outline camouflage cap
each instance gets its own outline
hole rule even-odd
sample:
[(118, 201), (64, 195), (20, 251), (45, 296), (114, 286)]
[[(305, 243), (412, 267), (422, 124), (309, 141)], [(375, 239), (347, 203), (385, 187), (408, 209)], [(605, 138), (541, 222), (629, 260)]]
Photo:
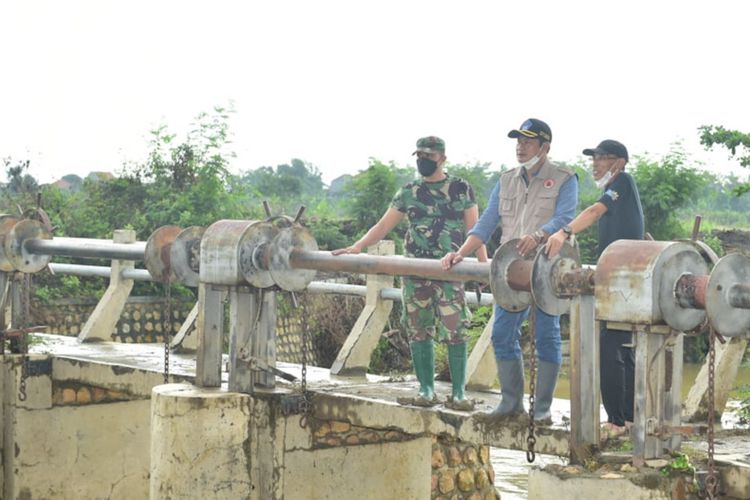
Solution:
[(420, 152), (431, 153), (445, 153), (445, 142), (438, 137), (434, 136), (427, 136), (419, 139), (416, 144), (417, 149), (415, 150), (413, 154)]

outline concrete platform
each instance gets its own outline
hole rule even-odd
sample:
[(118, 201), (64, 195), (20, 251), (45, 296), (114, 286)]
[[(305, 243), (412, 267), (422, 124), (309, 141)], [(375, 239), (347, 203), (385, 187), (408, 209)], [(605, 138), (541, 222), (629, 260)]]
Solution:
[[(398, 405), (397, 397), (414, 394), (418, 384), (413, 377), (395, 379), (372, 375), (356, 379), (331, 376), (329, 369), (308, 366), (308, 387), (315, 393), (314, 416), (320, 419), (346, 420), (355, 425), (374, 428), (392, 428), (412, 435), (444, 434), (469, 442), (510, 449), (525, 450), (528, 426), (524, 421), (511, 421), (498, 424), (488, 423), (475, 416), (493, 408), (499, 400), (499, 392), (483, 392), (469, 391), (467, 395), (478, 403), (475, 412), (460, 412), (447, 409), (442, 404), (431, 408)], [(131, 394), (147, 398), (163, 372), (163, 344), (127, 344), (111, 342), (80, 343), (74, 337), (40, 334), (30, 350), (35, 353), (50, 353), (61, 362), (56, 363), (56, 376), (96, 385), (105, 385), (115, 372), (130, 370), (142, 372), (144, 381), (126, 389)], [(568, 400), (555, 400), (553, 404), (553, 420), (557, 424), (549, 427), (537, 427), (537, 449), (539, 453), (568, 456), (568, 431), (567, 425)], [(195, 359), (193, 355), (170, 354), (170, 382), (195, 381)], [(277, 378), (277, 390), (264, 392), (269, 396), (293, 392), (296, 386)], [(277, 368), (301, 377), (301, 365), (279, 362)], [(442, 401), (450, 393), (450, 383), (437, 381), (435, 390)], [(222, 381), (227, 384), (227, 373), (222, 371)], [(122, 384), (123, 377), (116, 377), (118, 383)]]

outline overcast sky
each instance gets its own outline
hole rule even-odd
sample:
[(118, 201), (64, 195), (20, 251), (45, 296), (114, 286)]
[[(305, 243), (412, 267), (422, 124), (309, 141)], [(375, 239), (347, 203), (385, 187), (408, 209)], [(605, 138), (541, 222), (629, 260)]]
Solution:
[(31, 159), (31, 174), (46, 183), (71, 172), (83, 176), (92, 170), (117, 171), (124, 161), (144, 160), (149, 130), (162, 123), (179, 132), (199, 113), (233, 101), (236, 111), (231, 121), (236, 151), (235, 171), (288, 162), (293, 156), (313, 163), (321, 170), (325, 181), (366, 168), (369, 156), (406, 165), (418, 136), (438, 135), (446, 139), (449, 161), (514, 164), (514, 144), (505, 134), (530, 116), (546, 120), (553, 130), (552, 158), (574, 161), (583, 149), (610, 137), (624, 142), (632, 153), (664, 154), (676, 140), (715, 173), (728, 173), (733, 165), (725, 153), (705, 155), (698, 144), (697, 126), (715, 123), (750, 133), (747, 56), (750, 1), (556, 1), (512, 2), (490, 1), (264, 1), (65, 1), (3, 0), (0, 4), (0, 158)]

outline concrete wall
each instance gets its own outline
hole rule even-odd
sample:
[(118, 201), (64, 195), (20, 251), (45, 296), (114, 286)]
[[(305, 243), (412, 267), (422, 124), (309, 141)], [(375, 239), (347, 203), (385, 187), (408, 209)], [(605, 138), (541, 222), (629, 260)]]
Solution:
[[(149, 403), (139, 385), (159, 380), (124, 381), (119, 385), (111, 366), (99, 365), (100, 370), (110, 373), (109, 381), (102, 377), (101, 385), (90, 385), (84, 380), (76, 380), (75, 375), (80, 363), (33, 354), (26, 369), (25, 401), (19, 396), (24, 362), (21, 357), (5, 355), (2, 359), (0, 374), (2, 380), (3, 472), (2, 497), (10, 499), (65, 498), (108, 499), (139, 499), (148, 497), (150, 424), (149, 419)], [(131, 373), (120, 373), (120, 379), (134, 378)]]
[(152, 395), (151, 498), (183, 498), (200, 491), (204, 497), (220, 499), (242, 498), (283, 500), (356, 498), (379, 499), (406, 498), (467, 498), (486, 500), (496, 498), (488, 447), (466, 443), (447, 437), (405, 433), (399, 429), (399, 421), (387, 427), (369, 427), (354, 425), (344, 420), (319, 420), (311, 417), (305, 427), (300, 426), (301, 415), (284, 414), (282, 409), (298, 396), (281, 391), (260, 394), (256, 397), (213, 389), (201, 389), (181, 383), (155, 387)]

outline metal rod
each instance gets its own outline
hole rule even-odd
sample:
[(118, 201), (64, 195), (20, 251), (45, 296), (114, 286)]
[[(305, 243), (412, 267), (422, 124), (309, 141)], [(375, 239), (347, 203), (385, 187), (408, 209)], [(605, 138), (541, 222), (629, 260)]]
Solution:
[(379, 274), (417, 277), (447, 281), (477, 281), (485, 283), (490, 282), (490, 262), (462, 262), (456, 265), (449, 270), (443, 270), (440, 260), (413, 258), (397, 256), (351, 255), (332, 256), (330, 252), (320, 251), (307, 251), (295, 249), (291, 252), (290, 261), (292, 268), (311, 269), (322, 271), (341, 271), (368, 274)]
[(91, 258), (102, 258), (114, 260), (144, 260), (146, 242), (137, 242), (130, 244), (113, 243), (108, 240), (58, 237), (51, 240), (38, 239), (36, 238), (25, 241), (25, 249), (31, 254)]
[[(313, 293), (346, 295), (366, 297), (367, 286), (359, 285), (314, 281), (308, 285), (306, 291)], [(111, 274), (111, 267), (56, 263), (50, 263), (49, 268), (55, 274), (75, 275), (85, 277), (96, 277), (109, 278)], [(146, 269), (129, 269), (122, 272), (123, 278), (139, 281), (154, 281), (154, 279)], [(380, 293), (381, 298), (385, 300), (402, 301), (401, 288), (383, 288)], [(480, 305), (489, 305), (494, 304), (493, 294), (482, 292)], [(472, 293), (466, 293), (466, 299), (468, 304), (478, 304), (476, 295)]]
[(729, 303), (732, 307), (746, 309), (750, 309), (750, 285), (743, 283), (735, 283), (730, 287), (728, 295), (729, 299)]
[(675, 285), (674, 293), (679, 305), (684, 308), (697, 309), (704, 310), (706, 306), (706, 292), (708, 284), (709, 276), (705, 275), (696, 275), (689, 273), (685, 273), (679, 277)]
[[(54, 263), (50, 263), (48, 266), (53, 274), (60, 274), (73, 275), (85, 277), (96, 277), (111, 278), (111, 268), (104, 266), (96, 266), (72, 264)], [(122, 272), (122, 278), (138, 281), (154, 281), (154, 279), (147, 270), (141, 269), (127, 269)]]
[(513, 290), (531, 292), (531, 273), (533, 266), (533, 262), (519, 259), (516, 259), (509, 264), (506, 277), (508, 284)]

